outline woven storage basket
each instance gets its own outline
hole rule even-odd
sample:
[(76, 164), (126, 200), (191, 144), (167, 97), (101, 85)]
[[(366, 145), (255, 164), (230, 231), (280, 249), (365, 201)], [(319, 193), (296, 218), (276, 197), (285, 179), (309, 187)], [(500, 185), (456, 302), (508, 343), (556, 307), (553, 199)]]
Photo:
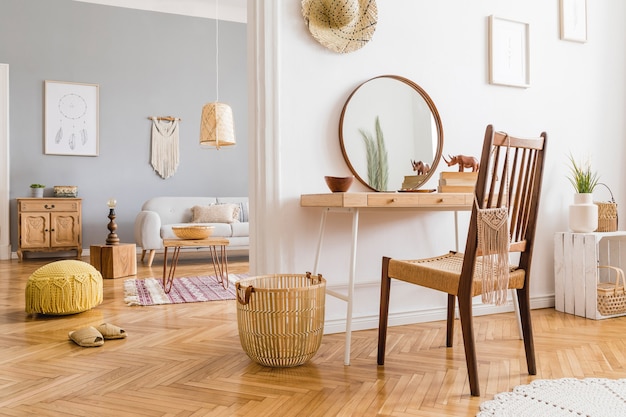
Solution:
[(325, 298), (326, 280), (320, 275), (296, 275), (280, 274), (259, 276), (241, 280), (236, 283), (237, 301), (237, 315), (240, 341), (243, 349), (252, 360), (264, 366), (277, 367), (290, 367), (302, 365), (315, 355), (320, 346), (324, 327)]
[(624, 273), (622, 269), (611, 266), (598, 266), (598, 268), (607, 268), (616, 272), (616, 279), (614, 283), (610, 282), (597, 283), (597, 306), (598, 310), (602, 315), (607, 316), (626, 313), (626, 293), (624, 287)]
[(595, 202), (596, 205), (598, 205), (598, 226), (596, 230), (598, 232), (613, 232), (618, 230), (618, 219), (617, 204), (610, 189), (606, 184), (602, 183), (598, 183), (597, 185), (601, 185), (607, 188), (611, 196), (611, 200), (608, 202)]

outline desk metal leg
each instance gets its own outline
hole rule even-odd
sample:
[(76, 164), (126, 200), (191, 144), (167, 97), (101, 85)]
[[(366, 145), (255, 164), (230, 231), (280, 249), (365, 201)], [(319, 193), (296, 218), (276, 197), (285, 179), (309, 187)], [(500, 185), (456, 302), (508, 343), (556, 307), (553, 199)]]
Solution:
[[(345, 295), (335, 291), (327, 289), (326, 293), (329, 295), (347, 302), (346, 325), (344, 363), (346, 365), (350, 365), (351, 336), (353, 309), (353, 302), (356, 268), (357, 239), (358, 233), (359, 210), (355, 208), (344, 210), (341, 211), (351, 213), (353, 217), (352, 226), (352, 240), (348, 289), (348, 294)], [(317, 274), (322, 246), (327, 214), (331, 210), (327, 208), (322, 213), (317, 251), (314, 266), (314, 273)]]

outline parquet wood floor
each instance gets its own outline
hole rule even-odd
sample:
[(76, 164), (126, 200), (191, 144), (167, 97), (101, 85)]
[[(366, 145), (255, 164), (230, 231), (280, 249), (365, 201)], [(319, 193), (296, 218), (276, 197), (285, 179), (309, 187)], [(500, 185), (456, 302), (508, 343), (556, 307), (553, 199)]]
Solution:
[[(476, 333), (482, 396), (474, 399), (469, 394), (460, 329), (455, 336), (456, 344), (452, 349), (445, 348), (445, 324), (440, 322), (393, 327), (389, 330), (387, 359), (385, 367), (376, 366), (376, 330), (353, 332), (352, 365), (343, 366), (343, 334), (325, 335), (319, 353), (308, 363), (299, 367), (283, 369), (262, 367), (252, 362), (241, 349), (236, 322), (236, 300), (148, 307), (127, 307), (123, 301), (123, 279), (105, 280), (104, 303), (91, 311), (69, 316), (29, 316), (24, 313), (24, 289), (28, 275), (52, 259), (28, 259), (21, 263), (16, 260), (0, 262), (0, 415), (5, 416), (353, 416), (475, 416), (481, 402), (492, 398), (497, 393), (539, 378), (584, 377), (626, 378), (626, 318), (592, 321), (547, 309), (533, 311), (538, 375), (532, 378), (527, 374), (522, 344), (517, 335), (517, 326), (513, 312), (476, 318)], [(100, 348), (82, 348), (67, 340), (69, 330), (108, 321), (121, 326), (130, 334), (126, 340), (109, 340)], [(207, 267), (199, 254), (183, 254), (176, 275), (206, 274)], [(160, 276), (162, 261), (158, 254), (151, 269), (138, 263), (138, 277)], [(248, 272), (246, 260), (231, 259), (230, 272), (239, 273)]]

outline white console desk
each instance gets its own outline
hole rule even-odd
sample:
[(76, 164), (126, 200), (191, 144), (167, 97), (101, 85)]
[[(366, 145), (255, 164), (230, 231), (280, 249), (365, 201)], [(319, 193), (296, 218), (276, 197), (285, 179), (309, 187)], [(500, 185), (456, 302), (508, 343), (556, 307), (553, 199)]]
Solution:
[(415, 192), (364, 192), (360, 193), (343, 193), (305, 194), (301, 195), (300, 203), (301, 207), (314, 207), (323, 208), (313, 274), (317, 274), (322, 246), (327, 214), (331, 212), (340, 212), (352, 214), (352, 226), (351, 249), (348, 288), (347, 295), (327, 289), (327, 294), (347, 302), (345, 346), (344, 363), (349, 366), (350, 362), (351, 328), (352, 324), (354, 283), (356, 268), (357, 240), (359, 216), (359, 211), (363, 209), (391, 210), (404, 209), (409, 209), (421, 211), (453, 211), (455, 224), (455, 241), (458, 249), (458, 211), (470, 211), (473, 203), (473, 193), (437, 193)]

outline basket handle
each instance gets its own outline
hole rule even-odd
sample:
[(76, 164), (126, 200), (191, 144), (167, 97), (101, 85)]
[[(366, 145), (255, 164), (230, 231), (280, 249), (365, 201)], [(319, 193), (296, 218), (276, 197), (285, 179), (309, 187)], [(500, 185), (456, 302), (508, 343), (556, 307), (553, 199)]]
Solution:
[(318, 274), (314, 277), (313, 277), (311, 272), (307, 271), (306, 274), (306, 278), (312, 281), (312, 284), (318, 284), (321, 282), (322, 274)]
[(622, 281), (622, 285), (624, 285), (625, 281), (624, 277), (624, 273), (622, 269), (617, 267), (605, 265), (599, 265), (598, 268), (603, 268), (615, 270), (616, 274), (615, 291), (617, 291), (619, 286), (620, 278)]
[(253, 288), (254, 287), (250, 286), (245, 287), (244, 296), (243, 300), (240, 293), (242, 293), (241, 289), (241, 285), (238, 281), (236, 284), (236, 293), (238, 302), (243, 305), (247, 305), (248, 304), (250, 300), (251, 294), (253, 292)]
[(611, 203), (615, 203), (615, 200), (612, 192), (610, 188), (605, 183), (601, 183), (599, 182), (595, 185), (601, 185), (605, 187), (609, 192), (611, 196), (611, 200), (610, 201)]

